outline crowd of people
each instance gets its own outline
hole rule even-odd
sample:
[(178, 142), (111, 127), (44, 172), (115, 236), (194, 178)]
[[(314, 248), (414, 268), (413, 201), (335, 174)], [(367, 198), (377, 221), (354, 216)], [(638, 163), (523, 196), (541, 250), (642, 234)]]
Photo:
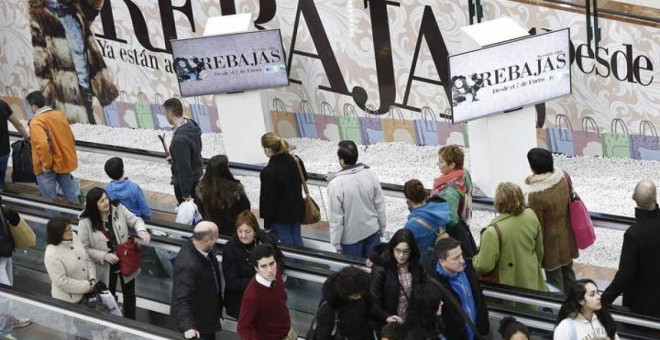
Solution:
[[(654, 260), (658, 254), (660, 215), (655, 184), (645, 179), (635, 187), (636, 223), (625, 232), (620, 269), (602, 299), (593, 280), (577, 280), (571, 266), (578, 255), (569, 213), (570, 175), (554, 166), (551, 152), (535, 147), (526, 154), (532, 173), (526, 180), (527, 191), (510, 182), (498, 184), (493, 202), (498, 214), (482, 232), (480, 246), (476, 245), (469, 228), (471, 213), (473, 184), (460, 146), (446, 144), (438, 152), (440, 173), (428, 191), (417, 178), (405, 182), (403, 190), (410, 213), (407, 222), (386, 243), (381, 242), (386, 223), (383, 193), (376, 174), (359, 161), (358, 147), (353, 141), (339, 141), (336, 154), (340, 170), (327, 176), (329, 204), (328, 218), (330, 242), (338, 253), (365, 259), (370, 274), (356, 267), (347, 267), (327, 278), (312, 329), (315, 339), (479, 339), (492, 333), (479, 279), (537, 291), (559, 290), (567, 297), (559, 312), (554, 339), (619, 338), (607, 307), (623, 292), (623, 305), (638, 313), (660, 318), (660, 301), (655, 301), (654, 285), (660, 272), (660, 262)], [(201, 130), (196, 122), (183, 116), (182, 103), (176, 97), (163, 102), (165, 116), (174, 129), (166, 160), (171, 164), (173, 191), (179, 203), (190, 202), (198, 207), (203, 221), (194, 224), (191, 235), (173, 261), (172, 314), (185, 338), (215, 339), (223, 313), (237, 320), (240, 339), (297, 339), (286, 304), (284, 258), (278, 244), (304, 247), (301, 231), (304, 209), (301, 183), (307, 179), (303, 161), (289, 152), (289, 143), (272, 132), (263, 135), (260, 142), (269, 161), (260, 174), (259, 214), (265, 229), (261, 229), (241, 183), (230, 172), (226, 155), (213, 156), (203, 172)], [(119, 284), (123, 295), (123, 316), (135, 320), (135, 283), (139, 270), (127, 274), (121, 267), (117, 249), (129, 242), (131, 228), (145, 243), (151, 240), (144, 222), (152, 217), (141, 188), (126, 176), (121, 158), (113, 157), (103, 167), (111, 181), (104, 188), (96, 187), (87, 192), (76, 235), (66, 219), (54, 218), (47, 223), (47, 246), (44, 262), (52, 283), (52, 298), (76, 304), (98, 289), (97, 282), (102, 282), (114, 297)], [(33, 167), (42, 196), (55, 200), (59, 186), (62, 199), (78, 204), (79, 191), (71, 174), (77, 167), (76, 144), (65, 114), (48, 107), (42, 94), (34, 91), (25, 98), (34, 112), (29, 131), (18, 129), (32, 144)], [(16, 213), (3, 208), (0, 230), (0, 283), (12, 285), (11, 254), (13, 250), (9, 228), (18, 223)], [(500, 332), (505, 339), (527, 339), (531, 335), (527, 327), (508, 317), (501, 322)], [(0, 315), (0, 336), (30, 321)], [(219, 235), (230, 236), (219, 264), (214, 248)], [(7, 120), (13, 123), (9, 107), (0, 102), (5, 131)]]

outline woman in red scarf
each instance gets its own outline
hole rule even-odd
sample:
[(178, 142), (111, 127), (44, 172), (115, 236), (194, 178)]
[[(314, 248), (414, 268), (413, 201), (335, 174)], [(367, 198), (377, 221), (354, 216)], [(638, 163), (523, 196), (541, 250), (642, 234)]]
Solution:
[(473, 186), (469, 172), (463, 168), (464, 162), (464, 153), (461, 147), (457, 145), (446, 145), (441, 147), (438, 153), (439, 157), (439, 165), (441, 173), (434, 181), (431, 193), (429, 198), (437, 197), (441, 198), (449, 204), (450, 208), (450, 220), (447, 226), (451, 228), (457, 224), (459, 220), (460, 215), (469, 226), (472, 213), (472, 190)]

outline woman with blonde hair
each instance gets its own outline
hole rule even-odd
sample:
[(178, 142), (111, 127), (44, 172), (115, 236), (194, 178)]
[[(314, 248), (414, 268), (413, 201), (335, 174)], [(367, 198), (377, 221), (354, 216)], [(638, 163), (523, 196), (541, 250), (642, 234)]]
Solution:
[(541, 266), (543, 255), (543, 235), (539, 221), (533, 210), (525, 207), (523, 193), (519, 186), (513, 183), (505, 182), (498, 185), (496, 191), (494, 204), (498, 215), (482, 233), (479, 253), (473, 257), (473, 265), (478, 274), (486, 274), (498, 269), (499, 283), (529, 289), (545, 291), (546, 289)]
[(301, 235), (301, 223), (303, 216), (303, 200), (300, 174), (298, 166), (300, 166), (306, 181), (307, 177), (303, 161), (296, 156), (289, 155), (289, 144), (273, 132), (268, 132), (261, 137), (261, 144), (269, 161), (260, 174), (261, 185), (260, 192), (260, 215), (264, 220), (265, 229), (272, 230), (282, 243), (299, 247), (304, 247)]

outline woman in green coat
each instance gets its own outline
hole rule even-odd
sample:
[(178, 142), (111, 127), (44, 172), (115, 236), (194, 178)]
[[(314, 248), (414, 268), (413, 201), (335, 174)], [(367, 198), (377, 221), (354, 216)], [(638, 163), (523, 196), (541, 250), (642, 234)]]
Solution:
[(473, 259), (473, 265), (478, 274), (487, 274), (493, 271), (498, 264), (499, 283), (529, 289), (546, 291), (541, 265), (543, 257), (543, 236), (539, 220), (533, 210), (525, 208), (523, 194), (519, 186), (509, 182), (498, 184), (495, 197), (495, 207), (498, 215), (482, 233), (479, 253)]

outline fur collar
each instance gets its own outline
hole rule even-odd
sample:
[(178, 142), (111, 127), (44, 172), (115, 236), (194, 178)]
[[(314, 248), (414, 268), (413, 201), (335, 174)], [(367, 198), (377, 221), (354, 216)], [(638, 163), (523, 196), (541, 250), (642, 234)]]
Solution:
[(552, 173), (536, 174), (532, 175), (526, 178), (525, 182), (529, 187), (529, 193), (546, 191), (561, 181), (564, 177), (564, 171), (556, 167)]

